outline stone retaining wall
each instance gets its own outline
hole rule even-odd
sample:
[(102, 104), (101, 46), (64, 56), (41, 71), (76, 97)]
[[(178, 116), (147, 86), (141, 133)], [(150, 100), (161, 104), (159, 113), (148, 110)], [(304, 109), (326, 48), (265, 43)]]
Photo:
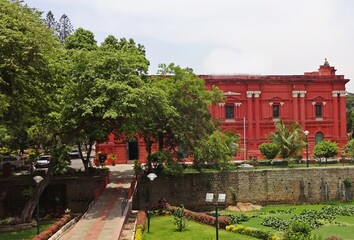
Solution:
[(271, 204), (288, 204), (315, 203), (336, 200), (349, 200), (353, 199), (353, 191), (354, 187), (347, 187), (344, 183), (344, 179), (351, 179), (354, 183), (354, 167), (339, 167), (335, 168), (330, 166), (318, 168), (286, 169), (256, 170), (241, 170), (234, 172), (204, 173), (200, 174), (187, 174), (182, 177), (171, 177), (160, 175), (152, 182), (145, 176), (140, 177), (138, 185), (137, 193), (134, 199), (134, 209), (145, 209), (148, 205), (148, 199), (149, 187), (151, 190), (152, 205), (156, 205), (158, 199), (162, 198), (166, 199), (169, 203), (177, 206), (183, 204), (190, 209), (202, 209), (208, 207), (205, 202), (205, 196), (207, 192), (220, 193), (226, 193), (228, 205), (234, 204), (235, 200), (238, 202), (249, 202), (262, 205)]

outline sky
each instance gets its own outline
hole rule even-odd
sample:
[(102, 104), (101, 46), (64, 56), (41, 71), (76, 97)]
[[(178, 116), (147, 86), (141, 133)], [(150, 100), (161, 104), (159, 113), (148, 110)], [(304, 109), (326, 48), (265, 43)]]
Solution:
[(43, 17), (50, 9), (57, 20), (64, 14), (68, 16), (75, 29), (81, 27), (93, 32), (98, 43), (102, 42), (107, 36), (112, 35), (118, 38), (133, 38), (136, 43), (144, 44), (150, 64), (149, 73), (155, 74), (160, 63), (174, 63), (183, 67), (192, 68), (196, 74), (217, 74), (300, 75), (306, 72), (317, 71), (327, 57), (330, 66), (335, 66), (338, 75), (344, 75), (348, 79), (352, 79), (346, 86), (348, 92), (354, 92), (354, 1), (348, 0), (222, 0), (215, 1), (205, 0), (83, 0), (23, 0), (30, 6), (43, 11)]

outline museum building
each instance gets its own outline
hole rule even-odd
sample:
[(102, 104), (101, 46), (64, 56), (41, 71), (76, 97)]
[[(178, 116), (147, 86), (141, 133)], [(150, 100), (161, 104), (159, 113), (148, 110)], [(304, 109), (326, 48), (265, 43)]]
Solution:
[[(325, 60), (324, 64), (319, 67), (318, 71), (306, 72), (302, 75), (199, 75), (205, 82), (206, 89), (210, 89), (214, 85), (224, 92), (225, 98), (224, 102), (209, 107), (212, 117), (219, 119), (223, 131), (230, 131), (240, 135), (239, 147), (246, 151), (236, 153), (233, 160), (258, 159), (263, 158), (258, 148), (260, 144), (267, 141), (267, 135), (275, 130), (275, 123), (281, 119), (284, 122), (298, 122), (304, 130), (308, 131), (309, 157), (312, 158), (314, 145), (323, 140), (329, 140), (337, 142), (341, 150), (347, 142), (346, 123), (346, 94), (345, 85), (349, 80), (342, 75), (335, 75), (336, 69)], [(116, 163), (127, 163), (138, 158), (141, 163), (146, 162), (145, 143), (137, 138), (128, 142), (116, 141), (114, 135), (110, 134), (106, 142), (97, 144), (96, 150), (109, 154), (115, 154), (117, 158)]]

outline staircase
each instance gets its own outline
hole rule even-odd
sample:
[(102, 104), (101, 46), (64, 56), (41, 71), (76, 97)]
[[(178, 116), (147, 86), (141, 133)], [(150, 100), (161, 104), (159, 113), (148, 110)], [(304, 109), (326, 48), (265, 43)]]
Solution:
[(122, 231), (120, 235), (119, 240), (133, 240), (134, 238), (135, 229), (136, 221), (137, 211), (131, 211), (127, 219), (126, 223), (124, 223)]

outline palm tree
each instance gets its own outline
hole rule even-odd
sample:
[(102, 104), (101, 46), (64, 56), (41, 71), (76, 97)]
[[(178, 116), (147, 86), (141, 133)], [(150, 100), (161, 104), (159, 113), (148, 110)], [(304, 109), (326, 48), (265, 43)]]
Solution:
[(270, 137), (273, 142), (279, 146), (280, 151), (280, 155), (283, 159), (290, 158), (295, 158), (301, 154), (304, 146), (306, 146), (306, 142), (304, 141), (304, 137), (302, 128), (299, 123), (292, 122), (286, 125), (282, 121), (276, 122), (275, 128), (276, 128), (275, 132), (271, 133)]

